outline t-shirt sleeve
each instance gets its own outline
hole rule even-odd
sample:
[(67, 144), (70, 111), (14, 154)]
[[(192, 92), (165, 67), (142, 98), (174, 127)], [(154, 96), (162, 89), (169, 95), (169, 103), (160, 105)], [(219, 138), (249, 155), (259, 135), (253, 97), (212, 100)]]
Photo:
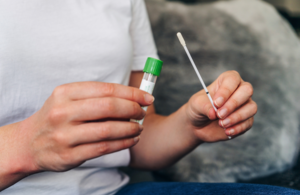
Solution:
[(150, 24), (145, 4), (144, 0), (131, 0), (132, 4), (132, 19), (130, 28), (130, 32), (133, 45), (133, 59), (132, 70), (134, 71), (138, 71), (143, 69), (147, 58), (150, 57), (157, 58), (158, 60), (157, 50), (154, 41)]

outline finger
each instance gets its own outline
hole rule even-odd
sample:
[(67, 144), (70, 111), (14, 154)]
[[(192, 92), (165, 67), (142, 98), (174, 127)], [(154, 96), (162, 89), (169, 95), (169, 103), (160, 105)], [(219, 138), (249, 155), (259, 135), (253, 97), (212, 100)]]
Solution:
[(226, 135), (233, 137), (237, 136), (244, 133), (252, 127), (254, 120), (254, 119), (252, 116), (251, 118), (247, 120), (233, 126), (225, 130)]
[(228, 116), (223, 120), (219, 120), (219, 125), (223, 127), (224, 128), (229, 128), (229, 127), (239, 123), (248, 119), (254, 116), (257, 112), (257, 105), (254, 101), (250, 99), (247, 103), (234, 112)]
[(242, 82), (240, 86), (238, 88), (226, 102), (222, 107), (217, 110), (218, 117), (222, 119), (223, 119), (229, 115), (237, 109), (248, 101), (250, 101), (249, 100), (253, 94), (253, 88), (251, 84), (247, 82)]
[(144, 106), (149, 105), (154, 102), (154, 97), (148, 93), (144, 91), (140, 90), (136, 88), (113, 83), (93, 82), (78, 82), (76, 83), (66, 84), (58, 87), (54, 90), (53, 95), (59, 98), (66, 97), (71, 100), (80, 100), (93, 98), (108, 97), (115, 97), (129, 100), (134, 101)]
[(89, 121), (102, 119), (109, 118), (132, 119), (136, 119), (141, 120), (147, 113), (142, 109), (138, 103), (131, 101), (123, 99), (117, 98), (109, 98), (105, 98), (89, 99), (72, 102), (72, 105), (68, 107), (69, 109), (69, 115), (73, 117), (69, 120), (76, 121)]
[(229, 98), (238, 87), (240, 84), (242, 80), (238, 72), (234, 71), (227, 71), (221, 75), (217, 82), (219, 86), (214, 94), (213, 98), (215, 106), (218, 108), (220, 108)]
[(101, 156), (107, 154), (115, 152), (132, 147), (133, 146), (138, 142), (140, 138), (138, 137), (134, 137), (136, 138), (131, 138), (127, 139), (110, 141), (106, 141), (95, 143), (91, 143), (77, 146), (71, 150), (71, 154), (72, 161), (76, 161), (79, 162), (87, 160)]
[(221, 141), (229, 140), (228, 139), (228, 137), (225, 132), (223, 128), (220, 127), (216, 121), (212, 122), (207, 126), (199, 129), (195, 131), (196, 136), (201, 140), (208, 143), (216, 142), (216, 140)]
[(105, 122), (95, 123), (86, 123), (76, 126), (70, 133), (68, 130), (68, 135), (70, 139), (70, 145), (76, 146), (74, 145), (76, 145), (89, 143), (103, 141), (107, 141), (120, 139), (137, 137), (142, 132), (143, 128), (143, 126), (138, 124), (139, 123), (131, 122), (109, 121)]
[[(206, 94), (204, 90), (202, 90), (192, 96), (189, 101), (190, 102), (189, 106), (187, 110), (189, 111), (188, 115), (197, 120), (194, 121), (197, 121), (202, 124), (205, 121), (207, 121), (207, 118), (211, 120), (213, 120), (217, 119), (217, 117), (213, 107)], [(194, 124), (195, 126), (199, 126), (200, 125)], [(204, 114), (207, 117), (203, 117)]]

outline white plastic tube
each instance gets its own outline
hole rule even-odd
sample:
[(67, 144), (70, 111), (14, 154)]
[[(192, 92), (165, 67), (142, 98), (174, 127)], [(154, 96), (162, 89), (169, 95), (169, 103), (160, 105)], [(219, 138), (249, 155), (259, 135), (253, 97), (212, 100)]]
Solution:
[[(154, 93), (153, 92), (153, 88), (154, 89), (157, 78), (157, 76), (153, 74), (149, 73), (147, 73), (145, 72), (139, 89), (147, 92), (150, 94)], [(134, 122), (138, 122), (139, 124), (143, 124), (144, 119), (140, 120), (133, 120)], [(141, 108), (145, 110), (146, 112), (147, 110), (148, 106), (145, 106)]]

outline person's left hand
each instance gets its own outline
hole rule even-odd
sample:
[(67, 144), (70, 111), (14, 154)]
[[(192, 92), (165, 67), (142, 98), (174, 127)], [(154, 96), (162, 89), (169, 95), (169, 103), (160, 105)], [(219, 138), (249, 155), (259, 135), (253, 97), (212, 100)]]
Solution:
[[(202, 90), (191, 97), (189, 101), (185, 106), (188, 120), (194, 130), (194, 134), (203, 142), (213, 142), (225, 140), (228, 140), (228, 136), (235, 137), (244, 133), (252, 127), (254, 119), (253, 117), (257, 111), (257, 105), (251, 98), (253, 92), (253, 88), (251, 84), (242, 80), (238, 72), (234, 71), (227, 71), (219, 76), (208, 88), (217, 110), (217, 114), (214, 110), (204, 90)], [(215, 120), (219, 118), (221, 120)]]

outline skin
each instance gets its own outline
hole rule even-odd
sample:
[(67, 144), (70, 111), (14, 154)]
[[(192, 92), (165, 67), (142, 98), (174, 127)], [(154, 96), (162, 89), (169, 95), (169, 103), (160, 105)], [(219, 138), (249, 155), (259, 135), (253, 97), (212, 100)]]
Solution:
[[(132, 72), (130, 80), (130, 87), (121, 85), (96, 82), (86, 82), (66, 84), (56, 88), (40, 110), (30, 117), (20, 122), (0, 127), (0, 191), (10, 186), (29, 175), (45, 171), (67, 171), (80, 165), (87, 160), (128, 148), (130, 148), (131, 156), (130, 167), (148, 170), (157, 170), (171, 165), (198, 146), (205, 142), (215, 142), (228, 140), (228, 134), (234, 138), (244, 133), (252, 127), (253, 117), (257, 111), (256, 103), (251, 99), (253, 92), (251, 84), (243, 81), (238, 73), (234, 71), (229, 71), (220, 75), (208, 88), (218, 110), (216, 114), (203, 90), (193, 95), (188, 102), (170, 116), (162, 116), (155, 114), (155, 110), (152, 104), (154, 100), (152, 96), (138, 89), (143, 73), (139, 72)], [(146, 115), (143, 126), (133, 122), (129, 122), (129, 119), (141, 119)], [(147, 115), (140, 106), (149, 106)]]

